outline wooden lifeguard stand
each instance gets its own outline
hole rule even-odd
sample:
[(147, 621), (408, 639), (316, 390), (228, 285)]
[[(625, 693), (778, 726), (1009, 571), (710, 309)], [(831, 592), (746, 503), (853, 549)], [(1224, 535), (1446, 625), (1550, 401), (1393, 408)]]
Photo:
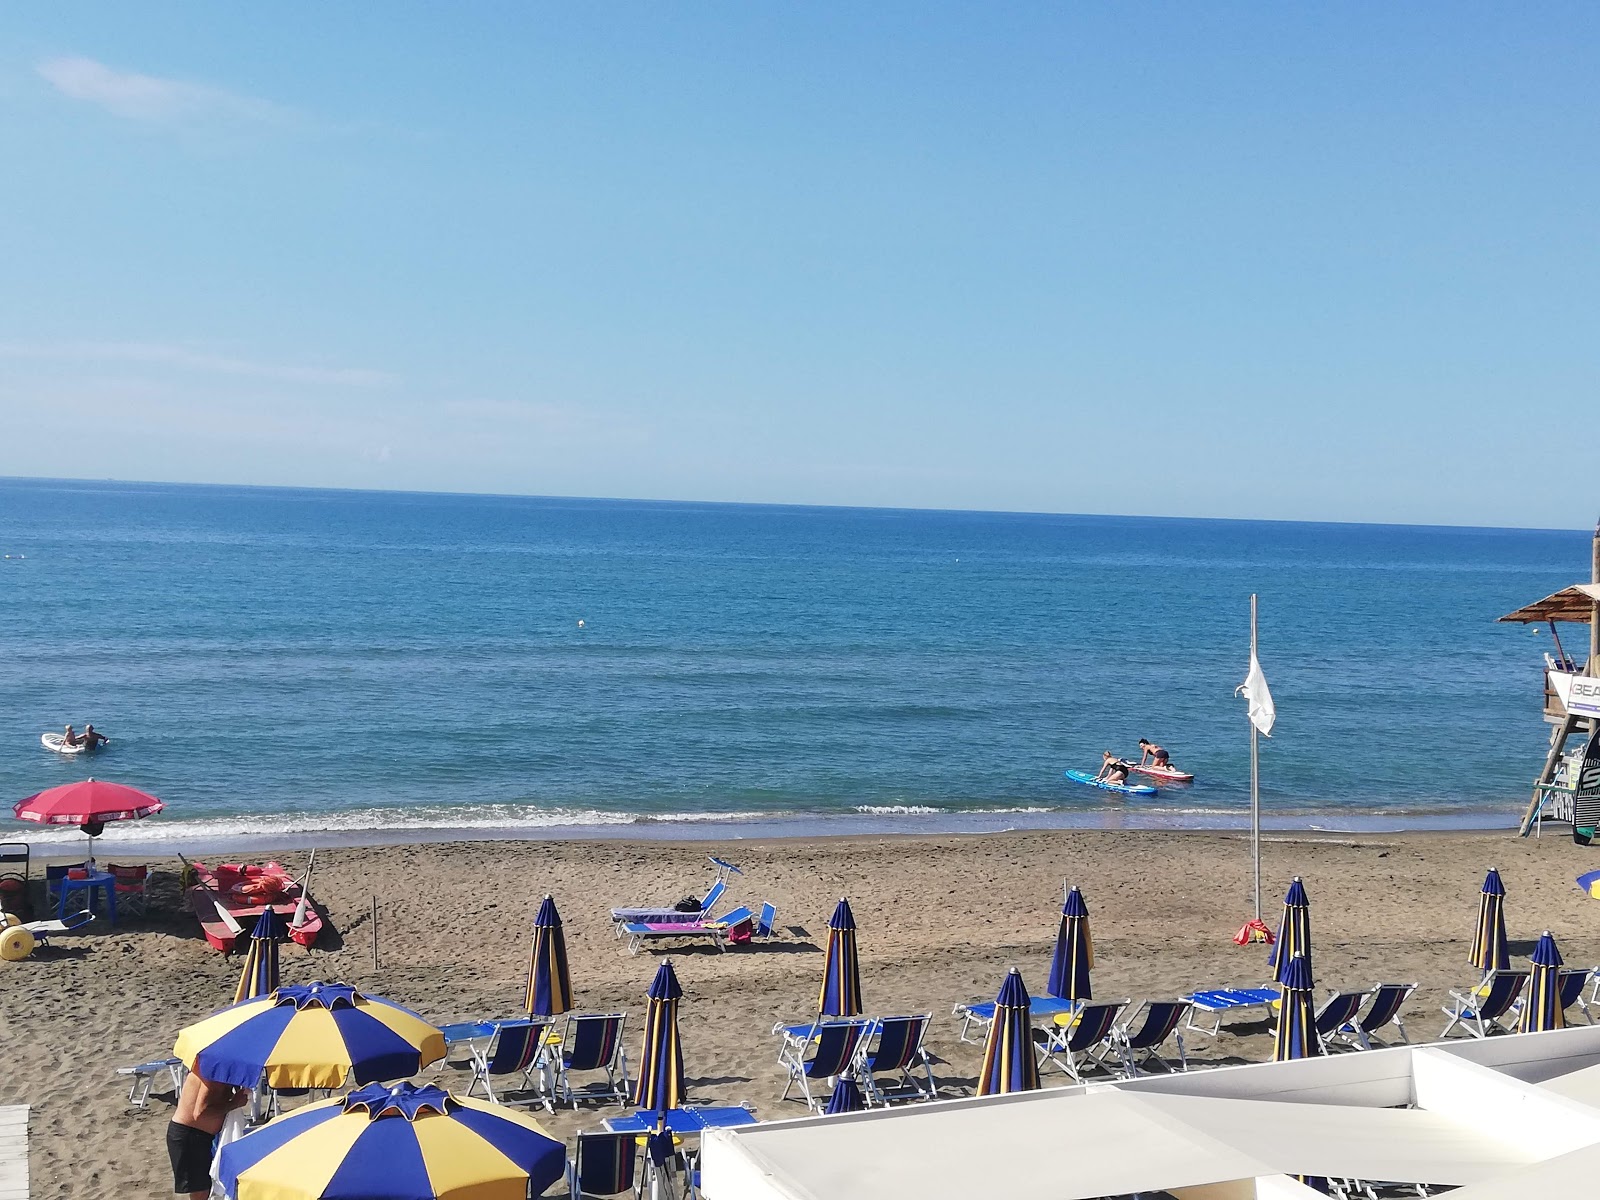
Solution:
[[(1549, 751), (1536, 783), (1519, 832), (1526, 838), (1542, 820), (1574, 821), (1573, 799), (1577, 762), (1583, 745), (1574, 752), (1567, 747), (1574, 734), (1586, 737), (1600, 726), (1600, 525), (1596, 527), (1592, 545), (1591, 582), (1573, 585), (1498, 618), (1502, 622), (1549, 625), (1556, 653), (1547, 652), (1544, 679), (1544, 719), (1552, 725)], [(1561, 623), (1588, 625), (1588, 658), (1581, 665), (1567, 655), (1556, 626)]]

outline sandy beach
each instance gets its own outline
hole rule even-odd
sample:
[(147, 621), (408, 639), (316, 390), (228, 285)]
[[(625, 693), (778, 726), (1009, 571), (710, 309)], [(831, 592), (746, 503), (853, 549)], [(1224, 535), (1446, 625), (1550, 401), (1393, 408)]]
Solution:
[[(631, 956), (609, 930), (610, 904), (673, 899), (706, 886), (708, 852), (742, 864), (735, 902), (777, 904), (781, 936), (771, 945), (719, 954), (703, 948), (671, 953), (685, 989), (681, 1028), (692, 1100), (751, 1103), (764, 1119), (803, 1115), (799, 1101), (779, 1102), (784, 1083), (769, 1030), (775, 1019), (806, 1019), (814, 1010), (827, 917), (839, 895), (848, 895), (858, 920), (865, 1002), (870, 1013), (932, 1011), (936, 1077), (945, 1096), (970, 1094), (982, 1050), (957, 1041), (952, 1004), (993, 996), (1007, 967), (1017, 965), (1035, 993), (1044, 986), (1064, 878), (1082, 887), (1093, 917), (1096, 997), (1162, 997), (1209, 985), (1258, 982), (1266, 975), (1264, 948), (1234, 946), (1230, 937), (1249, 914), (1249, 841), (1235, 835), (1079, 831), (958, 837), (887, 837), (727, 843), (507, 842), (322, 850), (314, 886), (338, 933), (313, 951), (284, 947), (285, 982), (342, 979), (415, 1008), (436, 1023), (515, 1014), (522, 994), (530, 922), (544, 892), (554, 893), (565, 922), (575, 990), (582, 1011), (628, 1011), (628, 1057), (636, 1058), (644, 990), (664, 950)], [(166, 1054), (179, 1028), (230, 1001), (238, 963), (210, 951), (177, 894), (177, 862), (162, 860), (150, 916), (95, 930), (23, 963), (0, 963), (0, 1104), (30, 1103), (34, 1196), (88, 1199), (171, 1193), (162, 1138), (171, 1100), (161, 1094), (143, 1112), (130, 1110), (114, 1068)], [(1526, 954), (1541, 929), (1552, 928), (1570, 965), (1600, 962), (1593, 904), (1572, 883), (1593, 862), (1564, 840), (1522, 841), (1501, 832), (1348, 837), (1270, 836), (1263, 845), (1264, 913), (1275, 926), (1283, 888), (1298, 873), (1311, 894), (1318, 989), (1414, 979), (1422, 985), (1405, 1012), (1413, 1042), (1437, 1037), (1446, 989), (1470, 982), (1469, 951), (1479, 886), (1488, 865), (1502, 870), (1513, 954)], [(1272, 1052), (1265, 1025), (1188, 1040), (1194, 1065), (1262, 1060)], [(568, 1139), (616, 1109), (587, 1108), (544, 1119), (552, 1135)], [(380, 964), (373, 968), (371, 904), (377, 898)], [(442, 1075), (464, 1089), (468, 1075), (447, 1068)], [(298, 870), (306, 855), (297, 851), (282, 860)], [(100, 857), (116, 862), (112, 837)]]

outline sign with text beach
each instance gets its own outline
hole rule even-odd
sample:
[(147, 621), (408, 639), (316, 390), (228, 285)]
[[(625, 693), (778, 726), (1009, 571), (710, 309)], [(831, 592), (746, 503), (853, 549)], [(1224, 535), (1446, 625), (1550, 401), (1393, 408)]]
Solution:
[(1576, 675), (1550, 670), (1549, 678), (1558, 698), (1569, 714), (1581, 717), (1600, 718), (1600, 678), (1584, 675)]

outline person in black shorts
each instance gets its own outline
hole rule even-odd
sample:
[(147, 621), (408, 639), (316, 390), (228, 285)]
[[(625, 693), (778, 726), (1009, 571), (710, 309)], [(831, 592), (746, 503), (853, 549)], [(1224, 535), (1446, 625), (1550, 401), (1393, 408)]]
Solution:
[(1113, 754), (1109, 749), (1103, 752), (1103, 765), (1094, 778), (1098, 781), (1120, 786), (1126, 784), (1131, 771), (1131, 765)]
[(188, 1195), (191, 1200), (207, 1200), (212, 1190), (211, 1168), (214, 1141), (228, 1112), (245, 1104), (249, 1098), (249, 1090), (210, 1082), (191, 1072), (186, 1078), (180, 1091), (174, 1115), (167, 1128), (166, 1139), (173, 1172), (175, 1193)]
[(1170, 759), (1168, 751), (1147, 739), (1140, 738), (1139, 743), (1142, 753), (1139, 767), (1148, 765), (1163, 769), (1170, 769)]

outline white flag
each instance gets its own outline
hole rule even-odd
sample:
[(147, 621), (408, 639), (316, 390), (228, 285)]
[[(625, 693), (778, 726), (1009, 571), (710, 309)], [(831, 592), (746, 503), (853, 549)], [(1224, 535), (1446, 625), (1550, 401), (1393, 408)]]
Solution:
[(1247, 698), (1249, 720), (1265, 736), (1269, 736), (1275, 721), (1275, 706), (1265, 678), (1256, 655), (1252, 651), (1249, 671), (1245, 682), (1236, 689), (1236, 695), (1242, 694)]

